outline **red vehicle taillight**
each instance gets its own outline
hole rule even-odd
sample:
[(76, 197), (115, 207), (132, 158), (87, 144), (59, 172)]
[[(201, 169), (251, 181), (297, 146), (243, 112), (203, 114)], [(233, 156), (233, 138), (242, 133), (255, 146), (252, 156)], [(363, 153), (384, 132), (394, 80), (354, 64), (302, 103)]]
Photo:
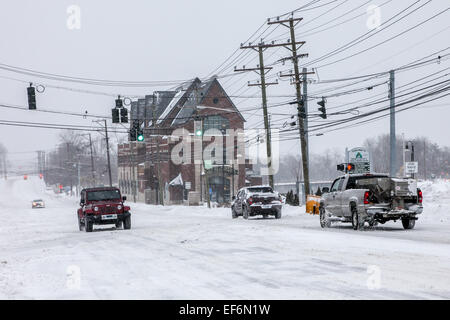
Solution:
[(247, 199), (249, 200), (248, 201), (248, 202), (250, 206), (253, 202), (253, 198), (251, 197)]
[(418, 195), (418, 203), (422, 203), (423, 201), (423, 195), (421, 189), (417, 189)]
[(369, 204), (369, 191), (366, 191), (364, 195), (364, 204)]

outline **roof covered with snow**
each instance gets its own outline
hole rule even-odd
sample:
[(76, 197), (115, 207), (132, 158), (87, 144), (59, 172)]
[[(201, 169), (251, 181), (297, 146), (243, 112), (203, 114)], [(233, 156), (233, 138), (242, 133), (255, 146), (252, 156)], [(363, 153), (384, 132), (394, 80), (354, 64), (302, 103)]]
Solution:
[(244, 122), (245, 120), (240, 113), (215, 77), (203, 82), (200, 79), (196, 78), (172, 91), (158, 91), (151, 95), (146, 95), (144, 99), (140, 99), (132, 102), (130, 120), (149, 120), (149, 126), (152, 126), (153, 117), (157, 119), (156, 124), (160, 124), (166, 121), (172, 126), (177, 126), (185, 123), (192, 119), (196, 106), (202, 103), (207, 96), (213, 84), (217, 83), (220, 87), (236, 112)]

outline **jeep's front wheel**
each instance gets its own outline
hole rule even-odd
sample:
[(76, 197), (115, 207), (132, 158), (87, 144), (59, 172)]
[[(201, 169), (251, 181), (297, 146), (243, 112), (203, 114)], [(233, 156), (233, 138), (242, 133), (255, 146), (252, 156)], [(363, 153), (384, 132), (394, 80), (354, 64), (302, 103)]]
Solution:
[(124, 219), (123, 224), (123, 226), (125, 230), (127, 230), (131, 229), (131, 216), (129, 215)]
[(93, 230), (93, 223), (94, 225), (93, 221), (89, 221), (88, 219), (85, 219), (85, 231), (88, 232), (92, 232)]
[(117, 221), (115, 225), (116, 227), (118, 229), (122, 228), (123, 224), (123, 222), (122, 221), (118, 221), (118, 223)]

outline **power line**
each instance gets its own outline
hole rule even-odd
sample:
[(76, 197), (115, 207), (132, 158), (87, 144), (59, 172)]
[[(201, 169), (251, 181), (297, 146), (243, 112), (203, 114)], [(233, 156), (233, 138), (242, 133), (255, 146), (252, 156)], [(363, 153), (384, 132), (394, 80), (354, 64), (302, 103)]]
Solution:
[(449, 10), (449, 8), (448, 8), (444, 10), (443, 10), (429, 18), (414, 26), (407, 29), (402, 32), (395, 35), (387, 39), (372, 46), (348, 56), (322, 65), (316, 68), (321, 68), (335, 64), (344, 61), (368, 51), (382, 45), (403, 35), (413, 30), (434, 19)]

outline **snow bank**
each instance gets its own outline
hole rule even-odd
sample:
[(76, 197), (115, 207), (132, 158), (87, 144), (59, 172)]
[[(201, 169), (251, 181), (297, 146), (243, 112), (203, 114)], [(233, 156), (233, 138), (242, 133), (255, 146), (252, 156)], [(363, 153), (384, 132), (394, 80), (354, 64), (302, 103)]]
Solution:
[(450, 222), (450, 180), (435, 180), (433, 181), (426, 181), (418, 183), (418, 187), (422, 190), (423, 194), (423, 201), (424, 211), (420, 218), (420, 219), (425, 221), (436, 220), (442, 222)]

